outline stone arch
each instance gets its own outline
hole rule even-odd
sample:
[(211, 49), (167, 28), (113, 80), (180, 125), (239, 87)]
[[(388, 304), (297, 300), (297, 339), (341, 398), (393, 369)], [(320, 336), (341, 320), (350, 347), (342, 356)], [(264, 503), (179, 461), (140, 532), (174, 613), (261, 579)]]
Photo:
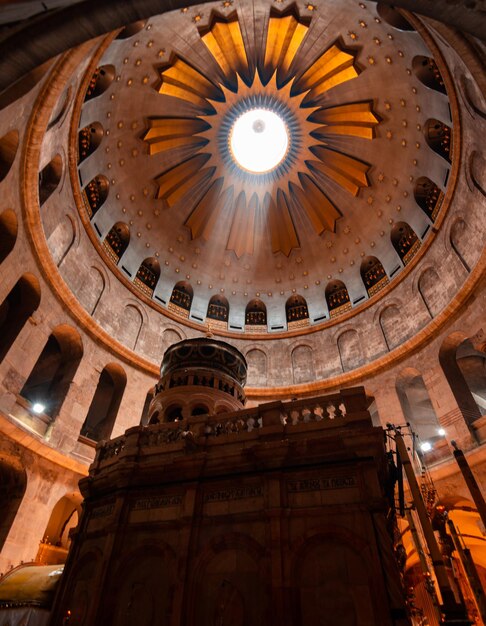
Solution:
[(414, 190), (414, 199), (417, 204), (429, 218), (433, 222), (435, 221), (443, 202), (444, 196), (444, 192), (429, 178), (425, 176), (421, 176), (415, 181)]
[(379, 321), (385, 340), (387, 347), (390, 351), (401, 344), (406, 338), (402, 315), (399, 306), (395, 304), (391, 304), (382, 309), (379, 315)]
[(154, 257), (150, 257), (143, 260), (137, 272), (134, 283), (141, 291), (151, 298), (158, 282), (161, 270), (159, 261)]
[(111, 63), (97, 68), (96, 69), (91, 78), (86, 91), (85, 101), (88, 101), (101, 95), (109, 88), (115, 77), (116, 72), (115, 68)]
[(150, 406), (155, 394), (155, 387), (151, 387), (148, 391), (145, 398), (141, 416), (140, 425), (145, 426), (148, 424), (150, 415)]
[(390, 235), (391, 242), (394, 248), (404, 265), (407, 265), (413, 258), (419, 249), (421, 244), (421, 242), (416, 233), (408, 223), (401, 221), (394, 224), (391, 230)]
[[(92, 218), (104, 204), (108, 196), (110, 184), (108, 178), (101, 174), (94, 177), (86, 186), (83, 190), (83, 195), (84, 203), (90, 218)], [(117, 224), (112, 228), (122, 236), (123, 231), (116, 231)]]
[(77, 231), (74, 219), (70, 215), (66, 214), (60, 219), (54, 230), (48, 239), (48, 244), (53, 260), (59, 268), (71, 249), (75, 242)]
[(475, 351), (470, 341), (462, 332), (455, 332), (445, 338), (439, 351), (439, 362), (453, 394), (459, 409), (466, 423), (469, 425), (481, 417), (482, 413), (472, 393), (463, 371), (458, 360), (458, 349), (462, 346), (473, 355)]
[(47, 565), (51, 564), (64, 563), (66, 559), (70, 545), (70, 531), (77, 527), (81, 514), (82, 495), (78, 492), (65, 494), (54, 506), (48, 522), (39, 548), (39, 552), (36, 560), (41, 563)]
[(258, 387), (266, 386), (267, 382), (267, 355), (262, 349), (256, 348), (252, 348), (246, 353), (245, 358), (246, 358), (248, 367), (247, 372), (247, 385)]
[(143, 324), (143, 315), (139, 308), (132, 304), (127, 304), (124, 308), (121, 316), (118, 328), (118, 339), (124, 343), (132, 349), (135, 350), (139, 339)]
[(346, 285), (341, 280), (333, 280), (326, 285), (325, 292), (325, 297), (331, 319), (351, 309), (352, 306)]
[(112, 261), (117, 264), (129, 245), (130, 237), (130, 228), (125, 222), (117, 222), (112, 227), (106, 236), (103, 242), (103, 245), (109, 256)]
[(444, 82), (438, 67), (434, 59), (433, 58), (420, 55), (416, 55), (412, 61), (412, 68), (417, 78), (427, 87), (443, 94), (447, 94)]
[(103, 271), (97, 267), (91, 266), (77, 292), (77, 298), (84, 308), (93, 316), (106, 287), (106, 278)]
[(377, 293), (388, 284), (389, 280), (382, 264), (376, 256), (368, 256), (363, 258), (360, 267), (360, 272), (361, 278), (365, 286), (367, 293), (370, 298)]
[(133, 36), (139, 32), (144, 28), (146, 24), (146, 20), (139, 20), (128, 25), (121, 29), (119, 33), (116, 38), (118, 40), (122, 40), (127, 39)]
[(0, 483), (3, 487), (0, 491), (0, 509), (2, 513), (0, 517), (0, 550), (2, 549), (9, 533), (26, 490), (27, 482), (27, 473), (20, 460), (0, 452)]
[(81, 429), (80, 435), (96, 442), (110, 438), (117, 416), (127, 381), (127, 377), (124, 369), (118, 363), (110, 363), (104, 367), (100, 374), (96, 389), (94, 394), (85, 420)]
[(296, 384), (315, 381), (315, 371), (313, 350), (309, 345), (301, 344), (296, 346), (292, 349), (291, 356), (293, 378), (293, 382)]
[(78, 162), (81, 163), (91, 155), (100, 145), (104, 135), (104, 128), (100, 122), (93, 122), (79, 130), (78, 136)]
[(166, 328), (162, 333), (162, 345), (164, 352), (172, 345), (179, 342), (185, 339), (180, 330), (173, 328)]
[(13, 164), (17, 153), (19, 142), (19, 132), (15, 129), (10, 131), (0, 138), (0, 183), (4, 180), (8, 174)]
[(63, 161), (60, 154), (56, 154), (51, 160), (39, 173), (38, 189), (39, 191), (39, 203), (41, 207), (57, 188), (61, 180), (63, 169)]
[(45, 408), (41, 412), (53, 421), (57, 416), (67, 395), (69, 388), (83, 355), (83, 347), (81, 338), (76, 329), (64, 324), (56, 327), (52, 332), (21, 391), (20, 395), (30, 402), (32, 406), (39, 403)]
[(477, 151), (473, 151), (470, 156), (468, 166), (469, 164), (469, 173), (472, 181), (477, 190), (484, 196), (486, 196), (486, 160), (482, 153)]
[(347, 329), (337, 337), (337, 345), (342, 366), (343, 372), (350, 371), (364, 364), (365, 360), (361, 343), (358, 333), (355, 329)]
[(188, 317), (192, 303), (193, 297), (193, 287), (186, 281), (179, 281), (174, 287), (171, 294), (168, 308), (173, 311), (184, 317)]
[(450, 244), (455, 253), (466, 270), (470, 272), (475, 262), (473, 246), (470, 245), (469, 237), (470, 235), (470, 230), (465, 219), (458, 216), (450, 226), (449, 237)]
[(22, 329), (31, 315), (36, 311), (40, 303), (41, 293), (39, 282), (33, 274), (27, 273), (20, 277), (0, 306), (0, 363), (4, 358), (14, 343)]
[(436, 316), (447, 305), (448, 301), (447, 293), (443, 288), (439, 275), (435, 268), (431, 267), (428, 267), (421, 273), (417, 284), (419, 292), (429, 313), (432, 318)]
[(18, 228), (18, 221), (15, 212), (11, 209), (6, 209), (0, 213), (0, 264), (3, 262), (13, 249), (17, 240)]
[(422, 374), (415, 368), (408, 367), (401, 371), (396, 380), (395, 386), (399, 401), (405, 418), (412, 428), (422, 441), (426, 441), (432, 444), (444, 437), (440, 433), (441, 426), (423, 379)]
[(263, 330), (267, 325), (267, 310), (266, 306), (263, 301), (256, 298), (248, 303), (245, 309), (245, 326), (255, 327), (259, 327)]
[(47, 130), (49, 130), (61, 122), (67, 111), (72, 97), (73, 89), (71, 85), (65, 90), (62, 99), (60, 97), (57, 104), (54, 108), (47, 126)]
[(437, 119), (433, 118), (427, 120), (424, 126), (424, 133), (425, 139), (430, 148), (450, 164), (452, 156), (452, 130), (449, 126)]

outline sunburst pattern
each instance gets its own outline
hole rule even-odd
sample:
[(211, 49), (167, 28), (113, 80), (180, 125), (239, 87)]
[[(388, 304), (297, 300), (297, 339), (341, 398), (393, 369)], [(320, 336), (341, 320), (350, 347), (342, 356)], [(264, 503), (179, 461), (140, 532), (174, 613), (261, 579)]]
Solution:
[[(299, 239), (293, 217), (295, 212), (305, 215), (318, 236), (326, 230), (334, 231), (340, 211), (324, 190), (323, 180), (330, 180), (355, 196), (362, 187), (368, 186), (367, 172), (370, 166), (355, 157), (332, 148), (327, 140), (338, 135), (372, 140), (378, 120), (369, 100), (329, 107), (322, 106), (323, 97), (333, 87), (357, 77), (356, 53), (344, 50), (337, 41), (303, 71), (297, 71), (299, 56), (309, 26), (293, 14), (282, 16), (270, 16), (264, 49), (260, 51), (246, 45), (236, 16), (228, 22), (216, 16), (207, 30), (200, 33), (202, 41), (220, 69), (217, 81), (202, 73), (179, 56), (173, 56), (169, 65), (161, 70), (159, 94), (183, 100), (196, 111), (192, 117), (162, 117), (149, 120), (149, 128), (144, 138), (152, 155), (173, 150), (175, 163), (157, 176), (158, 196), (169, 208), (184, 198), (190, 203), (190, 211), (185, 223), (194, 238), (209, 239), (222, 214), (231, 216), (225, 245), (238, 256), (253, 253), (258, 230), (268, 230), (272, 251), (289, 255), (293, 248), (299, 247)], [(240, 168), (230, 152), (228, 138), (233, 124), (241, 113), (252, 108), (267, 108), (278, 113), (285, 122), (289, 135), (289, 147), (286, 157), (274, 170), (263, 174), (253, 174)], [(181, 163), (180, 153), (187, 155)]]

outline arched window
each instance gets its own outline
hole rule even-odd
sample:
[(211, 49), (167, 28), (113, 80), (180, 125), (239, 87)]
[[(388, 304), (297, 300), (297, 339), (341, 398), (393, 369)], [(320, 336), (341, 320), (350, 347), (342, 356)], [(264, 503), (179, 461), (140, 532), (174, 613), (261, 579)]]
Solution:
[(144, 293), (151, 298), (160, 276), (160, 265), (158, 261), (155, 257), (149, 257), (143, 261), (138, 270), (133, 283)]
[(392, 6), (379, 2), (377, 5), (377, 11), (379, 16), (386, 22), (390, 25), (398, 30), (405, 31), (411, 31), (415, 30), (414, 28), (402, 14), (399, 10)]
[(96, 69), (91, 78), (86, 92), (85, 101), (87, 101), (100, 95), (106, 91), (114, 79), (115, 77), (115, 67), (112, 65), (105, 65)]
[(13, 344), (28, 319), (38, 307), (40, 302), (40, 287), (37, 278), (31, 274), (25, 274), (16, 283), (0, 306), (0, 362), (2, 361)]
[(227, 328), (229, 312), (229, 304), (227, 299), (223, 296), (215, 295), (209, 301), (207, 312), (207, 319), (211, 321), (211, 326), (216, 327)]
[(444, 193), (432, 180), (424, 176), (417, 179), (414, 188), (414, 197), (417, 204), (422, 209), (432, 222), (434, 222), (438, 214), (444, 198)]
[(449, 163), (451, 163), (452, 147), (452, 130), (450, 127), (436, 119), (429, 119), (424, 126), (424, 131), (426, 140), (431, 149), (443, 158)]
[(27, 484), (27, 477), (26, 472), (18, 459), (5, 457), (3, 454), (0, 458), (0, 484), (2, 487), (0, 490), (0, 510), (2, 513), (0, 517), (0, 550), (2, 549), (11, 527), (14, 521), (25, 492)]
[(250, 331), (253, 330), (257, 332), (263, 330), (267, 325), (267, 312), (265, 304), (260, 299), (254, 299), (248, 303), (245, 310), (245, 329)]
[[(164, 418), (164, 422), (171, 422), (180, 421), (183, 419), (182, 412), (182, 407), (179, 405), (173, 405), (168, 407), (165, 413)], [(152, 418), (153, 420), (153, 415)]]
[(121, 222), (117, 222), (110, 230), (103, 243), (105, 249), (112, 261), (117, 264), (127, 248), (130, 240), (130, 230), (128, 224)]
[(385, 271), (380, 261), (375, 256), (368, 256), (363, 259), (360, 268), (361, 277), (366, 288), (369, 297), (371, 297), (377, 293), (388, 284), (389, 281)]
[(351, 309), (352, 307), (347, 289), (344, 283), (339, 280), (333, 280), (327, 284), (325, 291), (325, 296), (331, 319)]
[(406, 265), (411, 261), (421, 246), (421, 242), (412, 228), (405, 222), (397, 222), (393, 227), (391, 231), (391, 242), (403, 263)]
[(309, 315), (306, 301), (301, 295), (294, 295), (289, 298), (286, 303), (286, 317), (288, 329), (303, 327), (309, 325)]
[(81, 338), (76, 330), (69, 326), (61, 325), (54, 329), (21, 391), (20, 395), (30, 402), (32, 406), (37, 405), (39, 408), (38, 412), (49, 417), (53, 421), (58, 415), (66, 396), (83, 354)]
[(62, 174), (63, 165), (61, 156), (57, 153), (53, 158), (41, 171), (39, 174), (39, 204), (42, 206), (55, 190), (59, 184)]
[(124, 369), (118, 364), (113, 363), (106, 366), (102, 371), (99, 378), (95, 393), (92, 400), (84, 423), (81, 430), (81, 436), (96, 442), (110, 438), (127, 381), (126, 375)]
[(78, 144), (79, 162), (83, 161), (95, 151), (101, 143), (104, 133), (102, 125), (98, 122), (94, 122), (80, 130), (78, 136)]
[(90, 218), (94, 216), (107, 199), (109, 190), (109, 180), (103, 175), (98, 175), (87, 184), (83, 191), (83, 197), (86, 208)]
[(193, 296), (193, 290), (191, 286), (188, 282), (182, 281), (177, 283), (173, 289), (168, 306), (169, 310), (173, 311), (184, 317), (188, 317), (192, 302)]
[(145, 20), (139, 20), (128, 25), (124, 27), (116, 37), (117, 40), (123, 40), (129, 38), (133, 36), (139, 32), (144, 28), (146, 23)]
[(209, 414), (209, 409), (206, 405), (200, 404), (198, 404), (192, 408), (191, 412), (191, 416), (205, 415)]
[(18, 228), (18, 221), (15, 212), (11, 209), (5, 209), (0, 215), (0, 262), (1, 264), (13, 249), (17, 238)]
[(414, 57), (412, 64), (413, 69), (418, 79), (426, 86), (441, 93), (446, 94), (445, 84), (436, 63), (434, 59), (426, 56), (419, 55)]
[(15, 159), (19, 143), (19, 134), (17, 130), (10, 130), (7, 134), (0, 138), (0, 182), (6, 178)]

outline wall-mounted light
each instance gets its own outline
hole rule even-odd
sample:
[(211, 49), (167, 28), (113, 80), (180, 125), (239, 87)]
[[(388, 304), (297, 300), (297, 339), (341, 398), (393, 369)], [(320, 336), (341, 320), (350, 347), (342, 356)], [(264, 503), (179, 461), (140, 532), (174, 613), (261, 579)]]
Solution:
[(32, 411), (37, 414), (39, 414), (44, 413), (45, 409), (46, 408), (44, 404), (37, 402), (32, 405)]
[(427, 442), (423, 442), (420, 444), (420, 448), (422, 452), (427, 452), (431, 450), (432, 448), (432, 447), (431, 443), (426, 441)]
[(446, 432), (445, 429), (441, 428), (439, 428), (437, 432), (438, 432), (439, 436), (445, 436)]

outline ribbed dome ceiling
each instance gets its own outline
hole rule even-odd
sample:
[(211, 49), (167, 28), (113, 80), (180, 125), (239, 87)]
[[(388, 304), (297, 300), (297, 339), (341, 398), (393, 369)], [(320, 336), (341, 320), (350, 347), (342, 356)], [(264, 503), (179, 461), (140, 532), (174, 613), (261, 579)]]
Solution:
[[(343, 0), (300, 6), (279, 2), (265, 4), (225, 1), (155, 17), (131, 36), (115, 38), (91, 70), (79, 98), (84, 100), (79, 121), (78, 175), (85, 195), (84, 219), (89, 220), (109, 263), (160, 308), (205, 324), (210, 300), (214, 305), (208, 322), (223, 330), (251, 330), (244, 312), (251, 300), (268, 312), (268, 330), (285, 330), (286, 326), (320, 323), (374, 296), (413, 258), (438, 214), (450, 168), (452, 145), (450, 109), (441, 73), (421, 36), (403, 21), (398, 29), (379, 15), (376, 4)], [(229, 144), (232, 127), (241, 114), (258, 107), (279, 113), (289, 134), (289, 149), (280, 164), (268, 173), (252, 174), (237, 165)], [(292, 296), (304, 307), (296, 317), (289, 317)]]

